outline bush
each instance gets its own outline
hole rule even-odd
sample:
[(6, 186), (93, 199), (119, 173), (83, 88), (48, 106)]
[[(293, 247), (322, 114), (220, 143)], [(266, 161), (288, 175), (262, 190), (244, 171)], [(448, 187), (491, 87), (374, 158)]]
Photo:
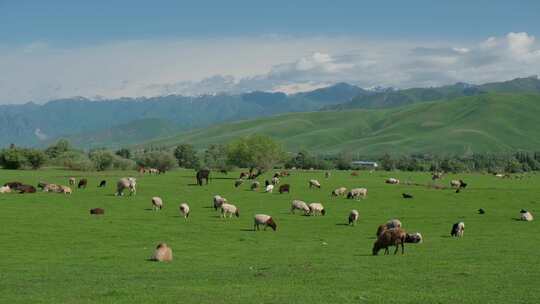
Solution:
[(121, 170), (134, 170), (136, 167), (136, 162), (130, 159), (126, 159), (121, 157), (115, 157), (112, 165), (114, 169)]
[(99, 171), (103, 171), (112, 168), (115, 155), (109, 151), (103, 150), (96, 150), (98, 151), (93, 151), (89, 153), (89, 158), (94, 164), (95, 168)]
[(28, 164), (31, 168), (35, 170), (40, 168), (45, 164), (47, 159), (46, 155), (43, 151), (35, 149), (27, 149), (25, 152), (26, 157)]
[(177, 163), (177, 161), (174, 156), (170, 153), (165, 151), (152, 151), (154, 152), (149, 152), (142, 154), (137, 157), (137, 164), (141, 166), (159, 169), (161, 172), (165, 172), (175, 167)]
[(19, 169), (25, 166), (27, 162), (26, 154), (23, 149), (15, 148), (8, 148), (10, 149), (5, 149), (0, 152), (0, 165), (5, 169)]

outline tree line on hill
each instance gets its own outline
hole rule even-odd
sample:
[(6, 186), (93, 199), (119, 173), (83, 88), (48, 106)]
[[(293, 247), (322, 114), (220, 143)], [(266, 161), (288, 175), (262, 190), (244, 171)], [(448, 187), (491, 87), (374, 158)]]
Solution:
[(63, 139), (44, 149), (23, 148), (13, 145), (0, 151), (0, 166), (5, 169), (38, 169), (44, 166), (61, 167), (72, 170), (91, 171), (120, 170), (133, 170), (141, 167), (152, 168), (165, 172), (177, 167), (197, 170), (203, 168), (226, 172), (236, 168), (247, 168), (265, 171), (278, 167), (287, 168), (329, 170), (333, 169), (342, 170), (358, 169), (353, 164), (353, 160), (375, 160), (379, 165), (378, 169), (389, 171), (393, 170), (434, 172), (439, 171), (456, 173), (461, 172), (516, 173), (540, 170), (540, 152), (488, 153), (470, 153), (464, 156), (450, 155), (444, 156), (429, 154), (395, 155), (386, 154), (379, 157), (353, 157), (352, 153), (344, 152), (334, 155), (317, 155), (304, 150), (297, 153), (286, 153), (282, 145), (270, 137), (262, 135), (253, 135), (232, 141), (228, 144), (213, 144), (203, 151), (197, 151), (192, 145), (184, 143), (177, 146), (173, 150), (160, 147), (151, 147), (143, 149), (131, 150), (125, 148), (115, 151), (100, 149), (85, 151), (74, 149), (69, 142)]

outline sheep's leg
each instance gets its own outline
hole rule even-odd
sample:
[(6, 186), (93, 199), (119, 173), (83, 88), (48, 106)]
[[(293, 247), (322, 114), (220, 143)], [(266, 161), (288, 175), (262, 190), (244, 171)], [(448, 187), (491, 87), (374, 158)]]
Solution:
[(404, 254), (404, 243), (402, 240), (401, 244), (402, 250), (402, 254)]
[(396, 255), (399, 249), (399, 244), (395, 244), (395, 248), (396, 246), (395, 250), (394, 255)]

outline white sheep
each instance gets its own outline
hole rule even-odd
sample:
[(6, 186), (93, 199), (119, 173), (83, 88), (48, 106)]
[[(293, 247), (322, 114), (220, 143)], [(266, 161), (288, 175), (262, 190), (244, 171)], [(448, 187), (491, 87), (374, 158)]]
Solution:
[(423, 238), (421, 234), (418, 232), (411, 234), (406, 234), (406, 237), (405, 242), (410, 243), (421, 243), (423, 242)]
[(321, 185), (319, 181), (314, 179), (311, 179), (309, 182), (309, 188), (314, 188), (312, 187), (321, 188)]
[(393, 178), (388, 178), (385, 182), (388, 184), (398, 184), (400, 183), (399, 179)]
[(130, 192), (130, 195), (135, 195), (136, 193), (136, 179), (132, 177), (128, 177), (128, 178), (125, 177), (120, 179), (117, 183), (117, 190), (116, 195), (119, 196), (123, 195), (123, 191), (128, 188)]
[(451, 236), (459, 237), (463, 237), (465, 226), (466, 225), (462, 222), (458, 222), (458, 223), (453, 224), (451, 232)]
[(213, 198), (213, 203), (212, 207), (216, 210), (217, 210), (222, 207), (221, 206), (222, 204), (227, 202), (227, 199), (224, 198), (219, 195), (215, 195)]
[(310, 211), (309, 207), (308, 206), (305, 202), (298, 200), (293, 200), (291, 206), (291, 213), (295, 214), (295, 210), (302, 210), (304, 213), (304, 215), (308, 215)]
[(281, 180), (277, 177), (273, 177), (271, 180), (271, 183), (274, 185), (278, 185), (280, 181)]
[(359, 212), (357, 210), (353, 209), (350, 213), (348, 218), (349, 224), (354, 226), (358, 220), (359, 218)]
[(366, 198), (367, 196), (368, 190), (365, 188), (355, 188), (350, 190), (347, 196), (348, 199), (355, 199)]
[(236, 206), (232, 204), (225, 203), (221, 205), (221, 216), (226, 219), (227, 215), (230, 219), (234, 215), (237, 217), (239, 217), (239, 210)]
[(308, 205), (308, 206), (310, 210), (310, 215), (320, 215), (324, 216), (326, 213), (326, 211), (323, 205), (319, 203), (312, 203)]
[(265, 231), (267, 227), (271, 227), (275, 232), (277, 229), (277, 224), (276, 224), (271, 216), (264, 214), (256, 214), (254, 217), (254, 230), (259, 230), (259, 226), (263, 224)]
[(163, 200), (159, 197), (152, 197), (151, 202), (152, 202), (152, 206), (154, 211), (159, 210), (161, 210), (163, 207)]
[(179, 207), (180, 212), (181, 216), (183, 216), (186, 220), (189, 216), (190, 212), (190, 208), (188, 204), (186, 203), (181, 203)]
[(347, 188), (343, 187), (339, 187), (341, 188), (338, 188), (334, 190), (333, 190), (331, 195), (335, 197), (344, 195), (347, 191)]
[(270, 184), (266, 186), (265, 191), (265, 192), (270, 193), (272, 193), (274, 188), (274, 185)]
[(153, 255), (150, 259), (154, 261), (163, 262), (168, 262), (172, 261), (173, 257), (172, 252), (172, 248), (168, 247), (166, 243), (160, 243), (156, 248), (156, 249)]
[(1, 187), (0, 188), (0, 193), (9, 193), (11, 192), (11, 188), (8, 186), (3, 186)]
[(525, 210), (521, 210), (520, 215), (520, 220), (525, 221), (533, 221), (533, 216), (530, 212)]

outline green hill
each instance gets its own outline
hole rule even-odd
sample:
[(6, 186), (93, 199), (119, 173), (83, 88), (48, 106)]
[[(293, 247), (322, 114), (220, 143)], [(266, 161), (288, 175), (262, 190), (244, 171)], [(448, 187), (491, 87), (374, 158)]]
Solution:
[(427, 152), (443, 154), (452, 153), (487, 152), (495, 152), (519, 150), (540, 150), (540, 126), (537, 122), (540, 115), (540, 95), (532, 94), (482, 94), (474, 96), (464, 97), (445, 102), (429, 102), (388, 109), (381, 109), (315, 112), (280, 115), (267, 118), (230, 123), (193, 131), (149, 143), (151, 145), (172, 146), (184, 142), (193, 144), (200, 149), (214, 143), (225, 143), (235, 138), (257, 133), (266, 134), (280, 140), (290, 152), (304, 148), (313, 151), (325, 153), (334, 153), (347, 150), (362, 154), (401, 153)]

